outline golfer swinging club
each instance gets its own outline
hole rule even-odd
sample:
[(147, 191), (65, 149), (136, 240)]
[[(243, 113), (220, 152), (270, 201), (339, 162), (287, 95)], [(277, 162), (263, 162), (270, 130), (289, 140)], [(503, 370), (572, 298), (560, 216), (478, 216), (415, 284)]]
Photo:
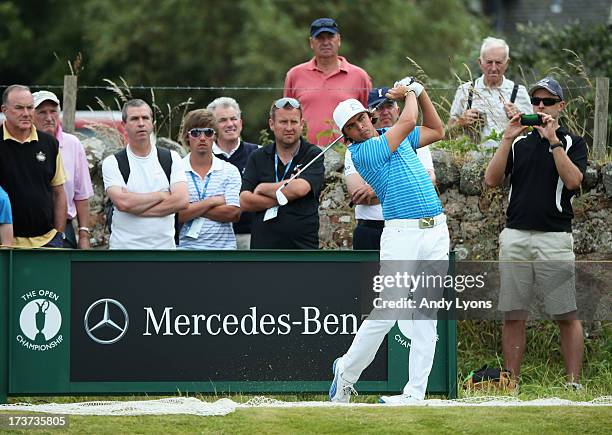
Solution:
[[(404, 78), (385, 94), (389, 100), (405, 100), (405, 106), (396, 124), (390, 128), (378, 130), (374, 128), (368, 111), (356, 99), (348, 99), (338, 104), (333, 113), (335, 123), (349, 141), (354, 164), (360, 175), (374, 190), (382, 205), (385, 226), (382, 234), (380, 251), (381, 275), (388, 264), (405, 263), (417, 263), (409, 260), (441, 260), (434, 263), (448, 265), (449, 235), (441, 203), (425, 169), (419, 161), (415, 151), (417, 147), (427, 145), (443, 138), (444, 127), (431, 101), (422, 85), (409, 78)], [(351, 392), (355, 392), (353, 385), (359, 378), (362, 372), (373, 360), (382, 341), (398, 319), (383, 316), (382, 321), (375, 311), (363, 322), (346, 354), (334, 361), (333, 368), (334, 377), (329, 393), (330, 402), (349, 402)], [(420, 316), (417, 311), (407, 318), (411, 341), (409, 360), (409, 380), (401, 395), (380, 397), (382, 403), (408, 404), (424, 399), (427, 382), (433, 362), (437, 337), (435, 316)], [(423, 115), (423, 126), (416, 126), (419, 104)]]

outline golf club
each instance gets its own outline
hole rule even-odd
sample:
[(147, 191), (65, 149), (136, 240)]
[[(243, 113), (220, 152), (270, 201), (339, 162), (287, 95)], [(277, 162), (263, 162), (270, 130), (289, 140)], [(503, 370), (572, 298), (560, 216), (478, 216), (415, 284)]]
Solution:
[(276, 190), (276, 199), (280, 206), (285, 206), (288, 202), (287, 198), (282, 191), (288, 184), (298, 176), (320, 157), (326, 153), (329, 149), (344, 137), (343, 134), (336, 139), (324, 148), (323, 151), (314, 158), (307, 164), (301, 168), (285, 182)]

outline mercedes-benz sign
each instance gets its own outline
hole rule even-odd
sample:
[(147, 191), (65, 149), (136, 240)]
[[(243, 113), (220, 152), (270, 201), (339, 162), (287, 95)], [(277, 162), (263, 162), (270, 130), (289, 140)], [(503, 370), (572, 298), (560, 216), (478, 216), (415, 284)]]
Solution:
[(91, 339), (97, 343), (105, 345), (112, 344), (118, 341), (124, 336), (128, 329), (129, 319), (128, 313), (124, 306), (119, 302), (113, 299), (104, 298), (97, 301), (91, 304), (85, 313), (84, 322), (85, 331)]

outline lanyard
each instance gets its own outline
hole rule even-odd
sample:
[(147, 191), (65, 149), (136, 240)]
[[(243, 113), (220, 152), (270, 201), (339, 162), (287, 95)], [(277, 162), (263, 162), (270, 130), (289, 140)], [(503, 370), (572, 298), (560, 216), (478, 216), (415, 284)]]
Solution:
[(205, 180), (205, 184), (202, 192), (200, 195), (200, 192), (196, 178), (193, 173), (194, 172), (190, 172), (198, 197), (198, 200), (203, 200), (205, 196), (208, 185), (211, 177), (211, 173), (210, 172), (206, 175)]
[(278, 163), (279, 159), (277, 154), (275, 152), (275, 178), (277, 183), (284, 180), (287, 175), (288, 172), (292, 163), (293, 158), (287, 163), (283, 176), (281, 180), (278, 179)]

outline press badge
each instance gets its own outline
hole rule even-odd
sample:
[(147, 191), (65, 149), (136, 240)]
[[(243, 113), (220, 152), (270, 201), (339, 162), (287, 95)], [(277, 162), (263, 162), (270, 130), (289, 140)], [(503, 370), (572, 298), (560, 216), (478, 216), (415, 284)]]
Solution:
[(194, 219), (191, 224), (189, 229), (185, 235), (185, 236), (190, 238), (197, 239), (204, 222), (204, 218), (199, 217), (195, 219)]
[(270, 220), (276, 218), (278, 213), (279, 206), (275, 206), (266, 210), (263, 220), (264, 221)]

